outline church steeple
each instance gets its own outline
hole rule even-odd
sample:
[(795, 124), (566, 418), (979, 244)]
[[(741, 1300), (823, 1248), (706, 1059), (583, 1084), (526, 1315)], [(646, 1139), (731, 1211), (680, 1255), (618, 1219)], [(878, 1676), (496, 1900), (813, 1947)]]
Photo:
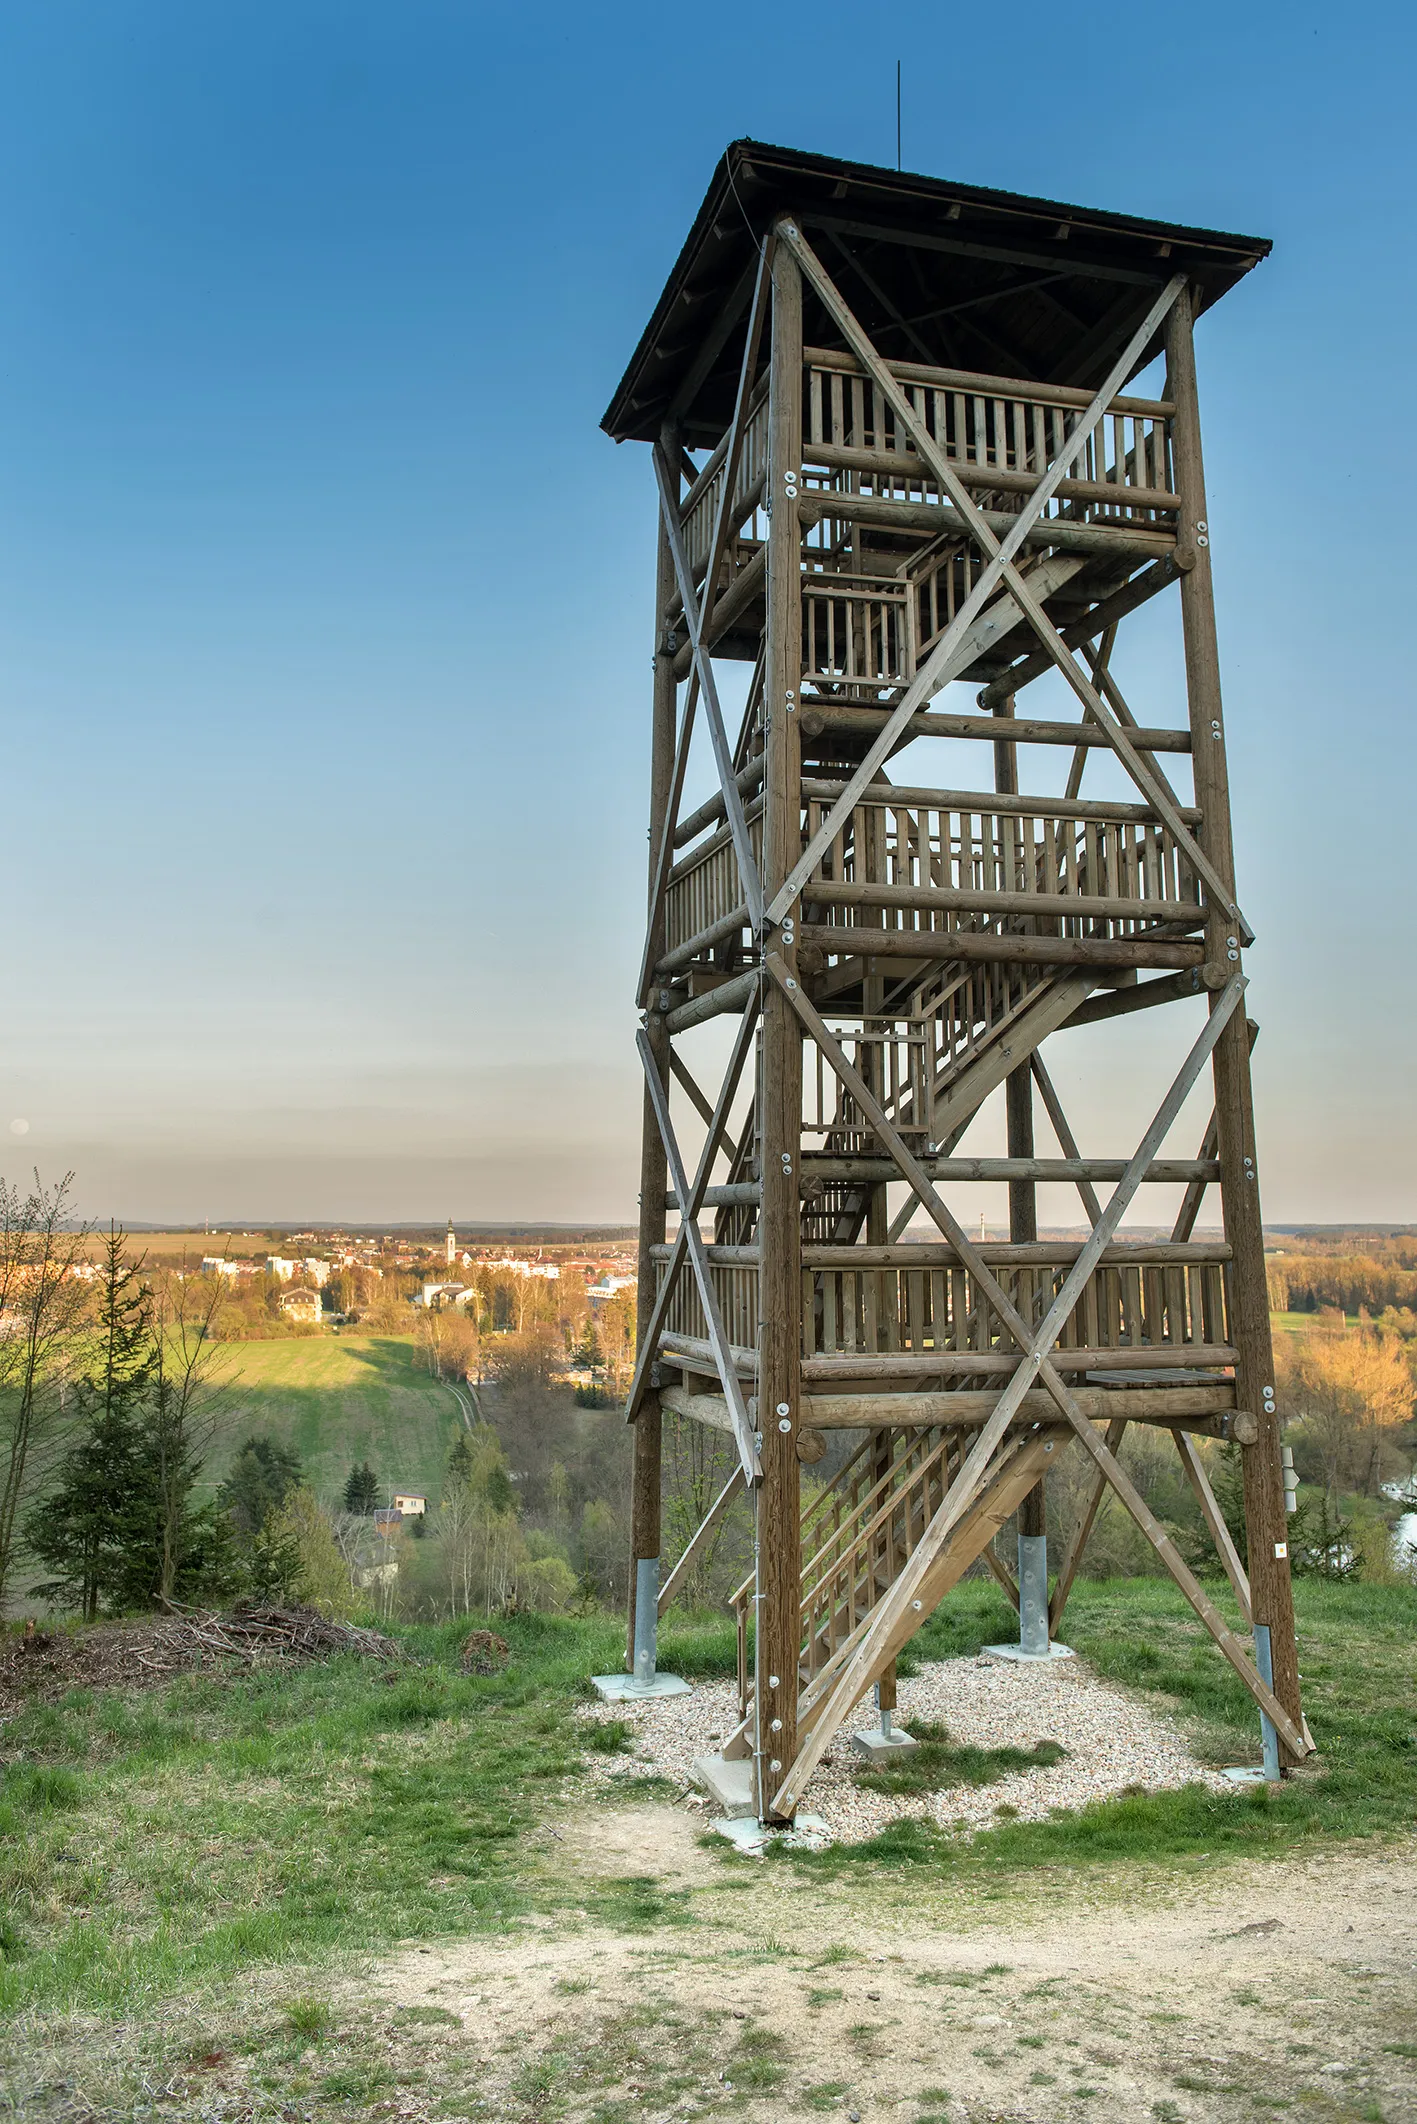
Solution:
[(456, 1252), (456, 1241), (453, 1225), (450, 1218), (447, 1228), (445, 1246), (445, 1256), (447, 1264), (451, 1266), (454, 1261)]

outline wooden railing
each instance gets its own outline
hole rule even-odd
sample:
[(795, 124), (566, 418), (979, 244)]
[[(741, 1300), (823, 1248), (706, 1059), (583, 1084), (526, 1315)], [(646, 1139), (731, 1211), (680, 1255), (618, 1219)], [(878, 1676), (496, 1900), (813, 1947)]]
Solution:
[(863, 1442), (832, 1484), (806, 1503), (802, 1517), (801, 1609), (803, 1665), (807, 1676), (819, 1671), (866, 1617), (897, 1576), (945, 1496), (958, 1446), (954, 1435), (934, 1429), (880, 1434)]
[[(740, 530), (745, 520), (761, 502), (767, 451), (767, 395), (765, 379), (759, 387), (747, 422), (736, 474), (728, 524), (730, 534)], [(683, 530), (689, 561), (696, 577), (704, 566), (721, 489), (726, 458), (726, 440), (717, 447), (684, 498)]]
[[(873, 1093), (907, 1135), (914, 1129), (928, 1131), (936, 1066), (934, 1042), (928, 1024), (907, 1019), (865, 1017), (840, 1030), (843, 1047)], [(850, 1093), (843, 1088), (819, 1047), (813, 1046), (804, 1055), (804, 1134), (831, 1134), (834, 1149), (844, 1155), (864, 1147), (875, 1150), (875, 1139)]]
[[(890, 369), (926, 430), (969, 487), (983, 490), (992, 508), (1016, 508), (1074, 433), (1091, 398), (1085, 391), (895, 362)], [(843, 490), (901, 500), (940, 500), (939, 485), (924, 469), (914, 444), (877, 385), (846, 355), (811, 348), (807, 351), (803, 450), (806, 484), (816, 491)], [(1171, 531), (1179, 501), (1172, 489), (1168, 402), (1118, 397), (1094, 429), (1046, 513), (1076, 521), (1118, 523)]]
[[(665, 897), (665, 952), (670, 955), (695, 938), (713, 930), (743, 904), (743, 889), (732, 839), (726, 828), (717, 829), (672, 868)], [(748, 806), (749, 835), (756, 855), (761, 859), (762, 831), (760, 802)]]
[[(802, 1354), (807, 1380), (917, 1375), (1007, 1377), (1021, 1356), (1019, 1342), (967, 1265), (945, 1244), (914, 1244), (887, 1248), (806, 1246), (802, 1269)], [(1232, 1361), (1226, 1276), (1229, 1248), (1223, 1243), (1113, 1245), (1090, 1277), (1057, 1338), (1056, 1360), (1064, 1371), (1175, 1364), (1218, 1365)], [(1024, 1322), (1031, 1327), (1041, 1322), (1079, 1253), (1076, 1243), (1048, 1242), (1025, 1246), (986, 1244), (980, 1253)], [(753, 1248), (711, 1248), (711, 1277), (729, 1342), (745, 1352), (755, 1348), (758, 1322), (758, 1262)], [(708, 1329), (693, 1278), (680, 1274), (664, 1331), (705, 1343)], [(669, 1248), (656, 1249), (658, 1281)]]
[[(1144, 806), (899, 788), (859, 803), (825, 853), (802, 897), (823, 910), (808, 919), (893, 929), (978, 927), (980, 916), (1031, 914), (1061, 918), (1061, 933), (1128, 935), (1159, 920), (1194, 923), (1199, 909), (1199, 886), (1173, 836)], [(842, 784), (804, 782), (805, 836), (809, 840), (829, 814)]]
[[(825, 852), (803, 892), (804, 913), (811, 924), (900, 931), (977, 930), (987, 921), (1027, 916), (1050, 935), (1132, 936), (1160, 922), (1198, 927), (1201, 908), (1198, 882), (1173, 834), (1144, 806), (900, 787), (870, 793), (854, 810)], [(719, 827), (672, 868), (665, 903), (665, 952), (671, 955), (728, 919), (744, 899), (731, 837)], [(802, 783), (804, 845), (829, 814), (843, 784), (810, 778)], [(992, 1015), (971, 992), (962, 1015), (968, 1029)], [(753, 845), (761, 850), (760, 804), (747, 808)]]
[[(729, 1343), (738, 1348), (751, 1351), (756, 1345), (758, 1328), (758, 1272), (756, 1266), (713, 1264), (709, 1270), (715, 1298)], [(665, 1333), (707, 1344), (707, 1325), (697, 1285), (687, 1268), (680, 1275), (663, 1324)], [(662, 1285), (668, 1248), (656, 1250), (656, 1290)]]
[(893, 688), (907, 683), (916, 669), (915, 606), (910, 585), (900, 577), (858, 576), (833, 572), (807, 573), (803, 577), (803, 680), (816, 686), (843, 685), (871, 688)]
[[(941, 1373), (1006, 1375), (1017, 1362), (1020, 1345), (985, 1293), (949, 1248), (922, 1245), (920, 1267), (849, 1265), (851, 1253), (870, 1255), (869, 1249), (809, 1248), (804, 1255), (802, 1292), (804, 1359), (938, 1358)], [(1095, 1356), (1105, 1369), (1111, 1353), (1126, 1352), (1144, 1366), (1166, 1352), (1166, 1361), (1223, 1362), (1212, 1353), (1229, 1347), (1225, 1245), (1192, 1244), (1182, 1247), (1113, 1247), (1089, 1279), (1056, 1345), (1065, 1370), (1085, 1369)], [(981, 1251), (1025, 1323), (1041, 1322), (1078, 1252), (1074, 1245), (985, 1248)], [(1082, 1366), (1067, 1359), (1086, 1352)]]

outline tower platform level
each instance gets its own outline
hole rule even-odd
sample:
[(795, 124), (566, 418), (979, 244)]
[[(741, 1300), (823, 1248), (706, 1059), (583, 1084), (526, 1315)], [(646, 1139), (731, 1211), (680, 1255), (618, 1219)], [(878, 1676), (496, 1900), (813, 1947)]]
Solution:
[[(1310, 1751), (1299, 1696), (1251, 1095), (1246, 959), (1255, 938), (1237, 896), (1193, 338), (1195, 321), (1265, 258), (1267, 242), (918, 177), (739, 141), (725, 156), (602, 425), (650, 448), (659, 516), (651, 715), (648, 921), (637, 995), (645, 1089), (637, 1365), (626, 1408), (634, 1427), (633, 1579), (662, 1612), (737, 1498), (755, 1514), (755, 1570), (737, 1594), (741, 1711), (722, 1754), (747, 1766), (760, 1821), (791, 1820), (824, 1753), (872, 1690), (889, 1732), (897, 1657), (964, 1572), (981, 1560), (1022, 1608), (1020, 1645), (1046, 1657), (1098, 1510), (1109, 1489), (1138, 1523), (1259, 1708), (1279, 1768)], [(1118, 1451), (1131, 1424), (1169, 1431), (1244, 1622), (1232, 1628), (1130, 1481)], [(1080, 1052), (1101, 1091), (1088, 1112), (1123, 1110), (1118, 1019), (1152, 1010), (1173, 1051), (1143, 1133), (1081, 1149), (1058, 1089)], [(725, 1454), (724, 1488), (684, 1557), (660, 1580), (664, 1416), (714, 1433)], [(1188, 715), (1161, 714), (1126, 656), (1128, 621), (1156, 602), (1179, 622)], [(1240, 1445), (1249, 1567), (1242, 1563), (1208, 1480), (1206, 1438)], [(1065, 1457), (1082, 1471), (1082, 1509), (1048, 1555), (1048, 1475)], [(980, 1186), (1008, 1189), (1008, 1236), (979, 1238)], [(1040, 1230), (1039, 1188), (1066, 1187), (1069, 1235)], [(1171, 1139), (1198, 1086), (1212, 1111), (1198, 1138)], [(1014, 1521), (1023, 1568), (1017, 1579), (996, 1539)]]

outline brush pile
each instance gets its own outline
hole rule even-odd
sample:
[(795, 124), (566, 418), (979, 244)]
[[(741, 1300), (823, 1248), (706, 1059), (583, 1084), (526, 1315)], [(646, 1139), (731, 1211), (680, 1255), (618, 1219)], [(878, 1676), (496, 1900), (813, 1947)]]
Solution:
[(148, 1688), (192, 1671), (229, 1672), (292, 1662), (310, 1662), (348, 1654), (388, 1663), (405, 1659), (400, 1646), (376, 1630), (330, 1620), (311, 1608), (242, 1604), (225, 1614), (182, 1610), (165, 1616), (79, 1628), (26, 1629), (0, 1633), (0, 1718), (14, 1714), (27, 1701), (54, 1697), (71, 1688)]
[(345, 1653), (387, 1661), (399, 1658), (401, 1649), (390, 1639), (373, 1629), (330, 1620), (311, 1608), (243, 1604), (224, 1616), (194, 1611), (180, 1613), (156, 1625), (152, 1632), (154, 1651), (171, 1653), (185, 1667), (234, 1657), (249, 1666), (271, 1659), (319, 1660)]

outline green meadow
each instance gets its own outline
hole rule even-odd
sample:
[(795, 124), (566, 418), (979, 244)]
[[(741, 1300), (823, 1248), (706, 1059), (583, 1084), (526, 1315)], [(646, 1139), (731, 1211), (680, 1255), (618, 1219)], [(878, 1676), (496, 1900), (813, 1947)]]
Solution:
[(463, 1418), (454, 1390), (417, 1367), (411, 1337), (326, 1332), (309, 1338), (221, 1344), (217, 1372), (222, 1382), (218, 1437), (206, 1466), (209, 1481), (218, 1482), (243, 1441), (254, 1432), (265, 1432), (299, 1452), (310, 1484), (326, 1503), (341, 1491), (352, 1464), (368, 1459), (385, 1487), (404, 1487), (436, 1496), (449, 1446)]

